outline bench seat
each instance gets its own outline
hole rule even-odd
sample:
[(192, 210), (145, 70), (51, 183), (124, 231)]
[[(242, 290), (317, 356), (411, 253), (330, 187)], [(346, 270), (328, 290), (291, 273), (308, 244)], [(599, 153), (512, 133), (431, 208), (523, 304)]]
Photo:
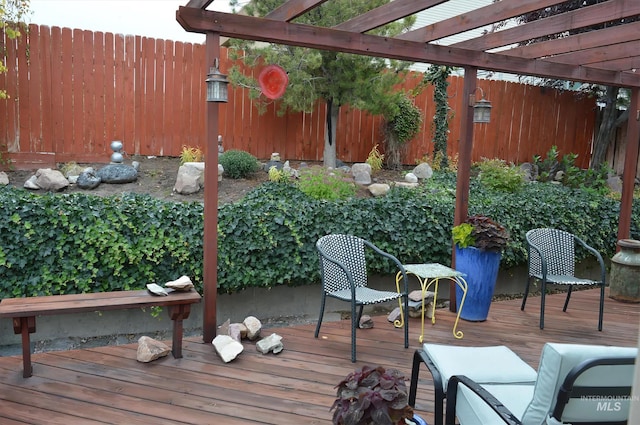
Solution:
[(32, 375), (30, 339), (30, 333), (36, 332), (36, 317), (40, 316), (139, 308), (158, 306), (168, 307), (169, 316), (173, 322), (172, 353), (175, 358), (182, 358), (183, 320), (189, 317), (191, 304), (200, 302), (201, 298), (200, 294), (193, 289), (189, 291), (174, 291), (168, 290), (169, 296), (157, 296), (145, 290), (122, 291), (60, 295), (3, 299), (0, 303), (0, 318), (11, 318), (13, 322), (14, 333), (22, 335), (23, 374), (25, 378)]

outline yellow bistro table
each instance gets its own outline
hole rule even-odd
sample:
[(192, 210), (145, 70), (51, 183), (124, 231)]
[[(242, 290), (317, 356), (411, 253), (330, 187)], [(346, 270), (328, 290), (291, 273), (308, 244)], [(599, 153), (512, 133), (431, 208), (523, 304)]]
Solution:
[[(422, 322), (421, 334), (418, 341), (422, 344), (424, 337), (424, 329), (425, 307), (424, 299), (429, 288), (433, 285), (434, 296), (432, 310), (432, 324), (436, 323), (436, 316), (435, 314), (437, 299), (439, 280), (446, 279), (455, 283), (463, 292), (460, 304), (457, 309), (457, 313), (453, 328), (453, 334), (456, 339), (463, 339), (463, 333), (457, 329), (460, 316), (465, 300), (468, 286), (463, 273), (451, 268), (438, 263), (429, 263), (425, 264), (413, 264), (403, 265), (407, 275), (414, 275), (418, 280), (421, 286), (422, 304)], [(400, 319), (394, 322), (394, 326), (399, 327), (403, 327), (405, 318), (401, 299), (399, 299), (400, 310), (401, 312)], [(396, 279), (397, 291), (400, 292), (400, 283), (402, 279), (402, 273), (398, 272)]]

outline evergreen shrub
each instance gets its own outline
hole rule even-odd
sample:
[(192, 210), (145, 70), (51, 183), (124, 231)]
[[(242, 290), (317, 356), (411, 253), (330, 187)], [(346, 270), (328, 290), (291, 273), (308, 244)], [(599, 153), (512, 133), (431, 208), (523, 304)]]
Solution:
[(229, 150), (219, 156), (219, 163), (224, 167), (224, 175), (230, 178), (235, 179), (247, 178), (251, 174), (259, 170), (260, 165), (256, 157), (245, 151), (235, 150)]

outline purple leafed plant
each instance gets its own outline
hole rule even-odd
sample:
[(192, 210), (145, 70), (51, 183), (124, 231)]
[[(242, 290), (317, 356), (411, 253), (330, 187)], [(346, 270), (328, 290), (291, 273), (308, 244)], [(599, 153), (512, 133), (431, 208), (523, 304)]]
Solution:
[(375, 368), (366, 365), (350, 374), (336, 386), (337, 390), (337, 398), (330, 409), (334, 411), (333, 418), (333, 425), (388, 425), (405, 424), (404, 419), (413, 419), (413, 410), (408, 404), (408, 395), (404, 377), (401, 372), (395, 369), (385, 369), (379, 366)]

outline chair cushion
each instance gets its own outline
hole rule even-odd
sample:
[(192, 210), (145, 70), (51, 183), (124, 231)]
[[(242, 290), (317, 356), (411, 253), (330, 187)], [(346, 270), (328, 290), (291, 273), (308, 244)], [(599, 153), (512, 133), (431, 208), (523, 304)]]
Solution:
[[(567, 374), (577, 365), (586, 360), (598, 357), (632, 357), (637, 355), (637, 348), (617, 347), (592, 345), (547, 343), (543, 348), (539, 364), (538, 375), (533, 396), (522, 418), (522, 424), (542, 424), (555, 403), (558, 391)], [(604, 376), (600, 376), (594, 380), (597, 386), (602, 386), (611, 381)], [(593, 409), (586, 412), (593, 412)]]
[[(493, 411), (490, 406), (463, 384), (459, 384), (456, 400), (456, 414), (460, 424), (504, 425), (504, 421)], [(521, 418), (533, 395), (534, 389), (534, 383), (528, 384), (493, 384), (495, 385), (482, 384), (481, 386), (503, 403), (506, 408), (513, 413), (516, 417)]]
[(536, 371), (511, 350), (505, 346), (470, 347), (432, 344), (424, 343), (423, 348), (424, 352), (429, 356), (441, 375), (443, 384), (443, 391), (445, 391), (450, 377), (454, 375), (465, 375), (479, 384), (508, 383), (535, 383), (537, 376)]

